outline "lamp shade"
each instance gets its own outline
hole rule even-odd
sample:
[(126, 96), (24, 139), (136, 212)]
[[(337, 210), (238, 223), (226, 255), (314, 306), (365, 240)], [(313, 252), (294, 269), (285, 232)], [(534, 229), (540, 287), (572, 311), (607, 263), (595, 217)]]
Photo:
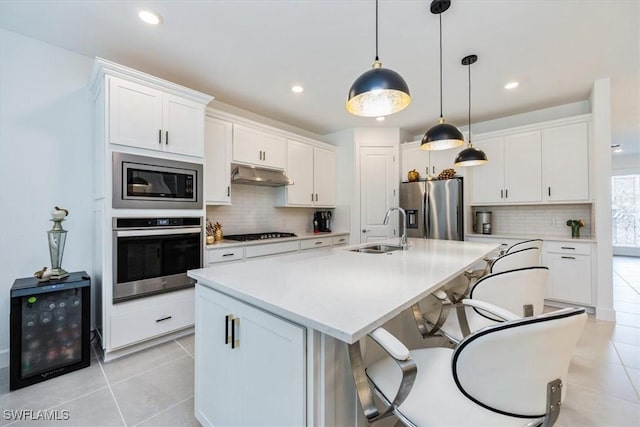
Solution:
[(483, 151), (472, 146), (469, 147), (459, 152), (456, 157), (454, 164), (461, 167), (472, 166), (480, 165), (488, 163), (488, 159), (486, 155)]
[(396, 72), (390, 69), (382, 68), (380, 63), (376, 62), (371, 70), (367, 71), (357, 78), (351, 87), (346, 106), (347, 110), (354, 115), (366, 117), (375, 117), (388, 115), (402, 110), (408, 106), (411, 100), (408, 87), (404, 79)]
[(430, 128), (424, 135), (421, 142), (421, 149), (426, 150), (444, 150), (458, 147), (464, 144), (464, 138), (461, 132), (454, 126), (441, 121), (440, 123)]

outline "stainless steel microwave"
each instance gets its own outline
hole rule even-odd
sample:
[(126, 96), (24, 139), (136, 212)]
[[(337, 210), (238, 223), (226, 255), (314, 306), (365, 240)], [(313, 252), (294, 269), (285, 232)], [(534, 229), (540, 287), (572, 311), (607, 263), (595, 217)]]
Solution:
[(203, 205), (202, 197), (203, 168), (202, 164), (192, 163), (113, 152), (113, 191), (112, 208), (141, 209), (201, 209)]

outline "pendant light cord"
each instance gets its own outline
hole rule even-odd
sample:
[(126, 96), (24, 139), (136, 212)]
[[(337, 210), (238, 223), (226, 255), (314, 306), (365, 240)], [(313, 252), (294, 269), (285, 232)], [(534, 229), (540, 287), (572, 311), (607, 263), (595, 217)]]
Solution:
[(442, 20), (442, 15), (440, 12), (439, 17), (439, 24), (440, 46), (440, 119), (444, 118), (443, 117), (443, 82), (442, 84), (443, 79), (442, 74), (443, 74), (442, 69)]
[(375, 18), (375, 31), (376, 35), (375, 40), (375, 51), (376, 49), (375, 61), (379, 61), (378, 50), (378, 0), (376, 0), (376, 4), (375, 13), (376, 17)]
[(469, 99), (468, 114), (468, 140), (470, 148), (471, 146), (471, 78), (470, 71), (471, 63), (469, 63), (468, 66), (468, 89), (469, 93), (468, 97)]

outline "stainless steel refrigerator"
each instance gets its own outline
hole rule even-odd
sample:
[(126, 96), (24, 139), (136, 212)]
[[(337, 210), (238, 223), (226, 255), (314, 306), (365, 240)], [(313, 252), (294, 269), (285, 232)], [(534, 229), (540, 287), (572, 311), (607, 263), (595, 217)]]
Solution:
[(463, 231), (463, 191), (462, 178), (452, 178), (454, 179), (411, 182), (403, 182), (400, 186), (400, 206), (407, 212), (407, 236), (448, 240), (464, 240)]

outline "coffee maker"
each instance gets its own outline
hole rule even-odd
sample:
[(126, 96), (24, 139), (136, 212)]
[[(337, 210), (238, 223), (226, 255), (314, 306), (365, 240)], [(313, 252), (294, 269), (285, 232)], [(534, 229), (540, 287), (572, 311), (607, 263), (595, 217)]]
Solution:
[(315, 211), (313, 221), (314, 229), (314, 233), (327, 232), (331, 232), (331, 217), (332, 215), (331, 211)]
[(477, 233), (487, 234), (491, 234), (491, 221), (492, 211), (476, 211), (473, 226), (473, 231)]

